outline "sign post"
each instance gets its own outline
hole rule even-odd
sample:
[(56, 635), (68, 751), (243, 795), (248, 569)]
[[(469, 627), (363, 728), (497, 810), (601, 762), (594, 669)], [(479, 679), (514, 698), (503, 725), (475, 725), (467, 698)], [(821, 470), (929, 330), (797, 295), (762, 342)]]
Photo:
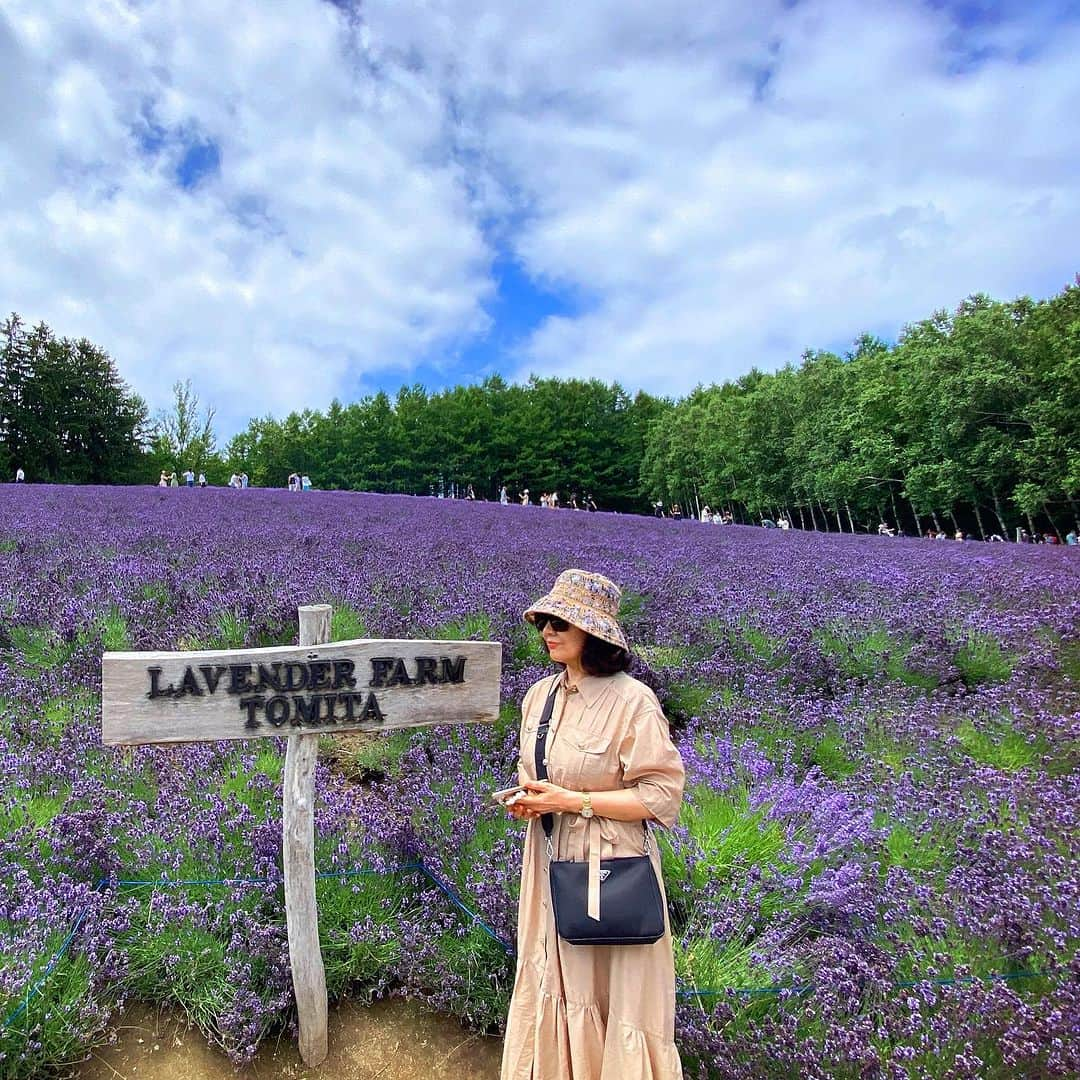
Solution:
[[(327, 996), (324, 965), (320, 949), (315, 887), (314, 844), (314, 776), (318, 750), (319, 734), (291, 734), (288, 739), (283, 778), (283, 872), (288, 944), (298, 1016), (300, 1052), (305, 1063), (316, 1066), (327, 1056)], [(331, 609), (329, 605), (299, 607), (299, 646), (323, 645), (330, 640)]]
[(288, 740), (283, 780), (283, 869), (289, 951), (299, 1023), (301, 1056), (308, 1066), (318, 1066), (327, 1055), (327, 992), (319, 942), (314, 870), (314, 778), (319, 736), (351, 731), (385, 731), (432, 724), (491, 722), (498, 718), (501, 647), (499, 642), (383, 640), (358, 640), (330, 644), (331, 606), (316, 605), (299, 607), (299, 645), (242, 650), (212, 650), (181, 652), (105, 652), (102, 661), (102, 739), (107, 746), (287, 736)]

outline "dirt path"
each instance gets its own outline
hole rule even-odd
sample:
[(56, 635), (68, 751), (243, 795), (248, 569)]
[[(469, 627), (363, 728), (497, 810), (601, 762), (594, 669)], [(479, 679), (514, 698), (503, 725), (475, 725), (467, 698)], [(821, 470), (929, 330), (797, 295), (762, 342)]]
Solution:
[(386, 999), (366, 1008), (347, 1002), (331, 1010), (329, 1021), (329, 1056), (319, 1070), (308, 1069), (301, 1061), (294, 1042), (285, 1039), (265, 1044), (251, 1064), (239, 1071), (178, 1014), (141, 1005), (130, 1008), (117, 1021), (118, 1043), (98, 1050), (79, 1070), (78, 1076), (87, 1080), (292, 1080), (413, 1080), (420, 1077), (442, 1080), (489, 1080), (498, 1076), (502, 1041), (469, 1032), (453, 1018), (432, 1014), (413, 1002)]

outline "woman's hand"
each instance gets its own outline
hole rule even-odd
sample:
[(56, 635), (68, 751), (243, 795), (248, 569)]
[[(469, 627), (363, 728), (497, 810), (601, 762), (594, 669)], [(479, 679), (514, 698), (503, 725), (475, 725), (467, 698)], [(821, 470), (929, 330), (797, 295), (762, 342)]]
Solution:
[(577, 812), (581, 807), (581, 795), (546, 780), (528, 780), (522, 785), (529, 793), (517, 800), (509, 809), (513, 812), (519, 809), (526, 812), (523, 816), (533, 817), (548, 813), (556, 813)]
[(521, 805), (520, 799), (505, 807), (508, 814), (514, 819), (527, 821), (537, 816), (536, 812), (532, 811)]

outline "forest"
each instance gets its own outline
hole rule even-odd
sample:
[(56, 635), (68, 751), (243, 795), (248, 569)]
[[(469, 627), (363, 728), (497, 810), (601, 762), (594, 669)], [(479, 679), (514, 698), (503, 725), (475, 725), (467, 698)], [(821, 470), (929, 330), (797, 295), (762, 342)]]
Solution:
[(307, 473), (316, 488), (387, 492), (496, 499), (504, 484), (512, 501), (558, 490), (563, 505), (590, 497), (602, 510), (649, 513), (657, 500), (696, 515), (705, 504), (749, 523), (784, 515), (797, 527), (829, 531), (874, 532), (882, 522), (900, 533), (922, 535), (929, 527), (1011, 538), (1019, 527), (1062, 535), (1080, 519), (1080, 279), (1049, 300), (996, 301), (981, 293), (905, 327), (894, 344), (864, 334), (846, 354), (809, 349), (794, 363), (772, 373), (754, 368), (735, 380), (698, 388), (677, 401), (593, 379), (534, 378), (514, 385), (495, 375), (478, 384), (431, 391), (418, 384), (279, 418), (256, 418), (219, 450), (212, 431), (213, 410), (202, 409), (190, 383), (177, 386), (174, 407), (152, 418), (103, 350), (85, 341), (58, 340), (44, 324), (29, 330), (14, 314), (0, 328), (0, 465), (9, 476), (21, 464), (29, 478), (51, 482), (154, 483), (161, 469), (204, 471), (212, 484), (244, 471), (254, 486), (284, 487), (289, 473)]

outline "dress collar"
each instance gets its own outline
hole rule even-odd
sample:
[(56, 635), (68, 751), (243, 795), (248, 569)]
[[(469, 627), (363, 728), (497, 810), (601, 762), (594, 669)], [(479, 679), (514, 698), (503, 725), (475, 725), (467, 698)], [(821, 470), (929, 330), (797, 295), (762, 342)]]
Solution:
[(565, 668), (559, 678), (559, 685), (561, 689), (569, 694), (580, 694), (585, 706), (590, 707), (597, 701), (610, 683), (610, 678), (602, 676), (583, 676), (573, 688), (568, 684)]

